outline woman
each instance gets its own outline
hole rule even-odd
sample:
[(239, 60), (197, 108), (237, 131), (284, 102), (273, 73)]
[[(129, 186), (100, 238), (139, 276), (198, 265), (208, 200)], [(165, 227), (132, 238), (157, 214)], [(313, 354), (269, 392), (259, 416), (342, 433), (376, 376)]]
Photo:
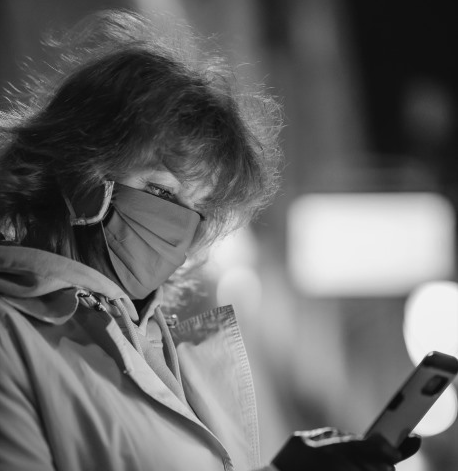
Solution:
[[(220, 308), (180, 323), (163, 308), (177, 303), (185, 278), (177, 275), (186, 258), (193, 260), (217, 238), (250, 221), (270, 200), (278, 184), (277, 108), (274, 102), (261, 94), (238, 93), (225, 66), (217, 58), (197, 58), (188, 43), (168, 43), (146, 20), (129, 13), (103, 12), (85, 21), (54, 46), (62, 49), (55, 75), (35, 82), (28, 102), (3, 115), (0, 184), (0, 220), (4, 241), (0, 247), (0, 413), (0, 470), (203, 470), (254, 469), (259, 467), (254, 393), (244, 347), (231, 308)], [(306, 437), (287, 446), (275, 461), (277, 468), (313, 470), (388, 469), (403, 456), (382, 440), (359, 440), (348, 436), (331, 438), (326, 431), (320, 452), (304, 444), (313, 439)]]

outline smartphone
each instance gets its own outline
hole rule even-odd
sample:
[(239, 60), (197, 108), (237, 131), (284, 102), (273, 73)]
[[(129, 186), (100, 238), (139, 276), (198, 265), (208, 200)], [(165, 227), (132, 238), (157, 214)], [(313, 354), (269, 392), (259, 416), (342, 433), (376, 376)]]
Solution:
[(386, 438), (394, 447), (398, 447), (412, 431), (442, 393), (453, 380), (458, 372), (458, 358), (439, 352), (433, 351), (426, 355), (405, 382), (393, 396), (384, 409), (365, 433), (365, 438), (375, 434), (379, 434)]

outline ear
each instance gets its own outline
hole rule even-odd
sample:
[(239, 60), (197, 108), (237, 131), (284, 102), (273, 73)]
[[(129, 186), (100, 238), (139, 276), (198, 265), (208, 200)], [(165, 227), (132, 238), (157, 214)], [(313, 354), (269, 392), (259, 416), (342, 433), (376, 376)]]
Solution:
[(83, 198), (72, 201), (65, 195), (63, 195), (71, 216), (70, 221), (71, 225), (93, 225), (103, 220), (108, 211), (112, 196), (114, 183), (113, 181), (105, 181), (103, 186), (101, 185), (90, 192)]

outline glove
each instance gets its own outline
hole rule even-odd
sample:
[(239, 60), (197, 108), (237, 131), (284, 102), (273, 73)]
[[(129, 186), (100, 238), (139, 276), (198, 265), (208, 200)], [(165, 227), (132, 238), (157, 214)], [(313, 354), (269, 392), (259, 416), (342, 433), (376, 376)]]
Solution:
[(419, 449), (422, 440), (417, 436), (408, 436), (397, 450), (382, 437), (376, 435), (366, 439), (331, 428), (324, 428), (311, 431), (294, 433), (273, 460), (272, 464), (280, 471), (383, 471), (394, 470), (394, 464), (411, 456)]

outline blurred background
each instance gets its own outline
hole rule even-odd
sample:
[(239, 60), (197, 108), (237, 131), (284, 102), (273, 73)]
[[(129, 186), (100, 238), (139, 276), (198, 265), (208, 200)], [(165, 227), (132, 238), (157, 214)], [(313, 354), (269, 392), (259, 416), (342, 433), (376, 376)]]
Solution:
[[(458, 312), (456, 215), (458, 206), (458, 61), (457, 1), (265, 0), (0, 0), (0, 85), (2, 89), (19, 85), (23, 77), (23, 63), (41, 61), (40, 35), (49, 28), (69, 26), (89, 12), (103, 8), (124, 7), (143, 12), (162, 11), (183, 19), (204, 36), (211, 36), (245, 80), (265, 83), (284, 106), (286, 125), (282, 133), (285, 162), (282, 190), (274, 203), (253, 226), (230, 237), (216, 247), (201, 276), (210, 295), (192, 301), (184, 315), (220, 304), (234, 303), (249, 354), (257, 390), (262, 456), (267, 461), (273, 456), (291, 432), (329, 425), (361, 434), (423, 355), (434, 348), (458, 356)], [(421, 452), (397, 467), (402, 471), (455, 471), (458, 467), (457, 381), (446, 392), (417, 429), (425, 437)], [(7, 94), (1, 91), (0, 108), (8, 108)]]

